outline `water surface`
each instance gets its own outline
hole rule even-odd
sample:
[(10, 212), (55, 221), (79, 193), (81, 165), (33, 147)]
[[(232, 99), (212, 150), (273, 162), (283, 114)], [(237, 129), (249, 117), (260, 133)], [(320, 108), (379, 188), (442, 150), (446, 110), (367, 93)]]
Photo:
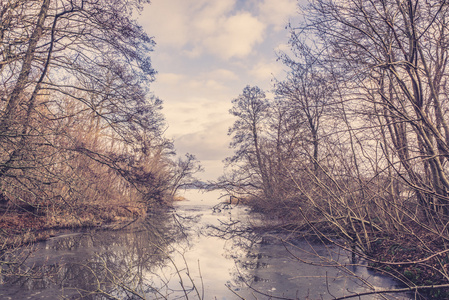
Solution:
[[(252, 222), (262, 222), (245, 207), (221, 205), (213, 209), (220, 201), (218, 192), (206, 193), (190, 190), (185, 193), (187, 200), (176, 203), (174, 211), (155, 213), (143, 222), (136, 222), (114, 231), (94, 230), (76, 233), (67, 233), (19, 251), (26, 259), (20, 269), (20, 276), (2, 276), (0, 299), (222, 299), (330, 299), (378, 289), (396, 288), (397, 283), (389, 278), (368, 270), (363, 265), (353, 266), (349, 254), (334, 246), (315, 243), (305, 240), (291, 240), (285, 234), (254, 232), (250, 230)], [(409, 299), (403, 295), (390, 296), (386, 299)], [(382, 299), (370, 294), (361, 299)]]

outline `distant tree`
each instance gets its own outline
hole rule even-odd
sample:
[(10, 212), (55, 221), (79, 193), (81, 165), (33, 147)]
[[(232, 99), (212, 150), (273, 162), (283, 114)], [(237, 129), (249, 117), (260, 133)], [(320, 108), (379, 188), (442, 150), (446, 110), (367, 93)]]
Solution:
[(195, 174), (204, 170), (194, 155), (188, 153), (185, 155), (185, 159), (179, 158), (176, 163), (173, 163), (172, 177), (171, 182), (172, 184), (170, 193), (171, 197), (175, 196), (177, 191), (181, 188), (186, 188), (195, 186), (195, 184), (198, 184), (198, 180), (194, 176)]
[(237, 118), (233, 125), (229, 130), (228, 134), (232, 136), (232, 141), (230, 146), (236, 150), (235, 155), (227, 159), (227, 162), (237, 167), (243, 181), (239, 183), (241, 185), (250, 182), (263, 192), (264, 196), (269, 200), (273, 195), (273, 189), (266, 163), (264, 149), (264, 137), (263, 133), (267, 128), (267, 121), (269, 117), (269, 113), (270, 105), (264, 92), (258, 87), (245, 86), (242, 93), (238, 98), (232, 100), (233, 106), (229, 113)]

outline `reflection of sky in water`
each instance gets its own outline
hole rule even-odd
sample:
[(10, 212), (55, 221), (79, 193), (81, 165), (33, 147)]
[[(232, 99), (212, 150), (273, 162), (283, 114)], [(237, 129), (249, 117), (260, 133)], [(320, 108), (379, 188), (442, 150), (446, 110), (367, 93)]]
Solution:
[[(295, 299), (332, 299), (336, 296), (348, 295), (352, 292), (369, 291), (354, 278), (352, 272), (368, 280), (375, 287), (391, 288), (395, 283), (362, 267), (349, 267), (345, 270), (329, 267), (315, 266), (298, 261), (293, 256), (305, 261), (322, 264), (316, 254), (326, 257), (332, 257), (343, 264), (349, 263), (349, 256), (338, 248), (315, 245), (312, 249), (306, 241), (296, 241), (286, 246), (280, 242), (280, 234), (259, 236), (244, 230), (249, 221), (247, 209), (241, 205), (231, 209), (221, 206), (221, 210), (212, 211), (212, 207), (218, 203), (219, 193), (215, 192), (205, 194), (187, 190), (185, 197), (190, 200), (176, 203), (176, 220), (185, 226), (183, 232), (179, 226), (172, 227), (172, 214), (163, 214), (150, 218), (150, 222), (129, 231), (94, 231), (88, 234), (73, 234), (52, 239), (39, 245), (40, 249), (27, 261), (28, 266), (45, 266), (44, 270), (58, 272), (56, 277), (45, 276), (44, 280), (21, 280), (0, 290), (0, 298), (23, 299), (29, 297), (33, 299), (56, 299), (61, 296), (63, 286), (65, 295), (72, 297), (78, 293), (71, 286), (88, 290), (99, 288), (96, 282), (101, 281), (100, 288), (123, 299), (126, 294), (110, 282), (111, 280), (137, 289), (149, 299), (186, 299), (180, 280), (188, 292), (189, 299), (198, 299), (197, 294), (206, 299), (239, 299), (236, 294), (246, 299), (270, 299), (254, 290), (264, 294)], [(372, 295), (361, 299), (375, 299)], [(196, 285), (197, 291), (193, 289), (192, 281)], [(222, 224), (233, 224), (229, 228)]]
[[(332, 299), (337, 296), (348, 295), (352, 292), (358, 292), (369, 291), (354, 275), (361, 276), (369, 281), (374, 288), (394, 288), (395, 283), (389, 279), (369, 271), (364, 267), (351, 266), (344, 270), (333, 267), (316, 266), (300, 262), (291, 255), (296, 256), (303, 260), (318, 264), (323, 264), (316, 254), (326, 257), (330, 257), (342, 264), (350, 264), (350, 255), (336, 247), (324, 246), (315, 244), (313, 248), (305, 241), (300, 241), (287, 246), (288, 252), (285, 245), (280, 242), (279, 235), (272, 237), (266, 237), (267, 243), (252, 243), (256, 241), (260, 242), (262, 238), (248, 234), (241, 234), (230, 239), (231, 235), (221, 224), (234, 224), (237, 220), (241, 221), (232, 228), (238, 232), (248, 219), (248, 211), (242, 206), (213, 213), (210, 207), (216, 204), (213, 200), (218, 198), (219, 193), (212, 194), (202, 194), (195, 191), (188, 191), (185, 197), (191, 200), (178, 203), (177, 208), (180, 214), (193, 214), (201, 212), (201, 223), (196, 223), (196, 228), (203, 233), (223, 235), (226, 240), (212, 236), (197, 235), (194, 244), (183, 256), (189, 264), (191, 276), (197, 284), (201, 281), (198, 269), (198, 260), (200, 264), (202, 278), (204, 282), (205, 299), (239, 299), (225, 284), (240, 296), (246, 299), (269, 299), (269, 296), (264, 296), (247, 287), (247, 283), (257, 290), (268, 295), (297, 299)], [(223, 231), (210, 230), (207, 225), (216, 226)], [(183, 261), (180, 256), (175, 260), (181, 265)], [(402, 297), (395, 297), (389, 295), (390, 299), (406, 299)], [(361, 299), (376, 299), (371, 295)], [(335, 265), (335, 262), (329, 262), (328, 265)], [(253, 241), (245, 238), (252, 237)]]
[[(187, 263), (189, 268), (190, 275), (202, 295), (201, 287), (203, 281), (204, 287), (204, 299), (214, 299), (215, 295), (219, 299), (234, 299), (235, 295), (224, 285), (232, 280), (231, 272), (235, 265), (234, 260), (228, 259), (224, 256), (225, 250), (231, 242), (217, 237), (205, 235), (209, 231), (206, 225), (212, 225), (219, 226), (223, 222), (227, 222), (237, 214), (237, 210), (232, 210), (232, 217), (231, 210), (223, 210), (218, 213), (213, 213), (211, 207), (217, 204), (218, 193), (210, 193), (204, 194), (189, 190), (185, 196), (190, 200), (177, 203), (177, 211), (181, 216), (185, 216), (201, 214), (201, 222), (197, 222), (194, 227), (196, 231), (190, 240), (192, 247), (184, 253), (179, 253), (174, 257), (174, 261), (177, 266), (185, 266), (184, 258)], [(191, 286), (189, 278), (183, 274), (183, 281), (187, 283), (186, 286)], [(173, 283), (172, 287), (179, 289), (178, 281)], [(236, 249), (240, 255), (244, 254), (240, 249)]]

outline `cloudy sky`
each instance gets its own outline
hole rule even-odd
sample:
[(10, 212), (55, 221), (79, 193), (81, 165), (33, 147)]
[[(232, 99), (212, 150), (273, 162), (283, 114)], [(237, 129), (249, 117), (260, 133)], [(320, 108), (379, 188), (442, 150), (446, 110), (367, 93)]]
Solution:
[(222, 160), (233, 152), (227, 148), (231, 139), (227, 136), (227, 131), (234, 121), (228, 112), (231, 106), (231, 100), (237, 97), (246, 85), (256, 85), (265, 90), (270, 89), (273, 77), (280, 78), (284, 77), (283, 66), (276, 61), (276, 51), (285, 49), (288, 38), (288, 31), (284, 28), (288, 22), (298, 16), (297, 0), (152, 0), (151, 5), (147, 5), (139, 18), (139, 22), (150, 36), (154, 36), (157, 45), (152, 55), (153, 66), (159, 72), (152, 86), (153, 92), (164, 101), (164, 114), (168, 122), (167, 137), (174, 139), (178, 154), (191, 153), (196, 155), (206, 170), (200, 177), (206, 180), (214, 180), (222, 173), (223, 167)]

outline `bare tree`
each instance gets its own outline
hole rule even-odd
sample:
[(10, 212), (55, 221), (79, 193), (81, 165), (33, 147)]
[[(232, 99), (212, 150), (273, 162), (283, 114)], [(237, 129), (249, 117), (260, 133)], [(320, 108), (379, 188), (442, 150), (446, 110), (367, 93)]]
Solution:
[(312, 146), (312, 151), (305, 149), (313, 165), (313, 169), (317, 174), (319, 167), (320, 126), (323, 115), (331, 102), (335, 88), (331, 72), (324, 66), (320, 56), (322, 51), (316, 45), (313, 47), (307, 44), (314, 43), (299, 35), (295, 30), (291, 30), (291, 34), (290, 43), (293, 54), (289, 55), (281, 53), (279, 58), (289, 69), (288, 75), (286, 80), (276, 82), (275, 87), (276, 94), (282, 101), (286, 101), (291, 110), (292, 120), (292, 126), (296, 126), (304, 130), (301, 135), (302, 139)]
[(185, 159), (180, 158), (173, 165), (174, 170), (172, 171), (173, 177), (171, 180), (172, 184), (170, 193), (171, 197), (175, 196), (177, 191), (181, 188), (197, 187), (200, 188), (198, 180), (194, 176), (195, 174), (204, 170), (194, 155), (188, 153), (185, 155)]
[(161, 113), (162, 102), (149, 91), (148, 87), (154, 78), (155, 71), (151, 67), (150, 55), (154, 42), (133, 19), (133, 14), (150, 1), (47, 0), (1, 1), (0, 52), (0, 192), (3, 198), (18, 206), (31, 206), (30, 210), (35, 211), (43, 207), (56, 206), (73, 208), (73, 204), (91, 201), (120, 201), (124, 199), (149, 202), (164, 196), (170, 185), (170, 165), (168, 159), (172, 152), (172, 143), (163, 137), (164, 119)]
[[(447, 94), (447, 17), (449, 6), (447, 1), (430, 1), (410, 0), (404, 1), (376, 0), (372, 1), (350, 0), (316, 0), (310, 2), (306, 10), (304, 23), (294, 29), (295, 36), (314, 40), (321, 50), (320, 65), (331, 71), (333, 106), (330, 112), (323, 111), (321, 128), (325, 127), (326, 138), (319, 146), (325, 154), (318, 165), (324, 176), (320, 178), (309, 172), (292, 175), (299, 191), (327, 222), (357, 249), (371, 259), (376, 260), (383, 246), (388, 248), (391, 240), (401, 240), (400, 244), (414, 249), (415, 257), (406, 262), (408, 266), (437, 273), (432, 280), (441, 287), (447, 287), (448, 273), (437, 253), (445, 252), (447, 248), (446, 232), (447, 228), (448, 175), (447, 162), (448, 155)], [(399, 267), (396, 274), (412, 287), (417, 283), (403, 276), (404, 267)], [(304, 44), (297, 44), (299, 50), (307, 49)], [(291, 75), (300, 80), (301, 74)], [(401, 263), (391, 262), (396, 267)], [(327, 238), (331, 237), (319, 230)], [(303, 91), (300, 96), (308, 95)], [(379, 247), (379, 238), (383, 241)]]
[[(310, 226), (322, 237), (366, 258), (376, 265), (394, 267), (393, 273), (413, 290), (433, 290), (427, 286), (420, 289), (416, 285), (426, 283), (408, 275), (410, 268), (416, 268), (420, 272), (434, 275), (431, 280), (440, 288), (448, 288), (449, 274), (441, 253), (447, 253), (448, 190), (448, 150), (449, 140), (447, 88), (448, 41), (447, 24), (449, 5), (448, 1), (394, 0), (314, 0), (305, 8), (304, 19), (300, 26), (291, 28), (292, 55), (281, 55), (280, 58), (289, 69), (288, 79), (276, 83), (277, 102), (271, 102), (262, 109), (251, 105), (249, 90), (234, 101), (234, 107), (231, 113), (239, 118), (229, 133), (234, 134), (232, 146), (237, 149), (236, 155), (228, 161), (239, 163), (233, 182), (252, 187), (267, 199), (294, 197), (297, 201), (297, 226)], [(411, 258), (403, 251), (400, 258), (388, 256), (394, 240), (402, 246), (412, 248), (415, 256)], [(382, 263), (384, 254), (392, 261)], [(283, 194), (279, 190), (283, 185), (288, 192)], [(341, 244), (342, 237), (348, 244)]]
[(257, 87), (246, 86), (240, 96), (232, 101), (233, 107), (229, 112), (237, 118), (233, 125), (229, 130), (228, 134), (233, 136), (231, 147), (236, 148), (235, 155), (227, 159), (227, 162), (237, 167), (238, 171), (235, 171), (233, 175), (238, 175), (236, 180), (232, 180), (234, 184), (243, 187), (252, 185), (256, 190), (262, 191), (266, 199), (270, 199), (273, 195), (273, 190), (264, 156), (263, 142), (264, 138), (263, 133), (267, 128), (268, 113), (270, 106), (264, 92)]
[(347, 71), (347, 93), (354, 93), (355, 89), (366, 93), (359, 99), (371, 107), (371, 111), (363, 112), (378, 116), (388, 138), (386, 147), (392, 146), (389, 153), (394, 155), (393, 165), (397, 159), (404, 171), (399, 174), (415, 192), (418, 200), (423, 208), (446, 214), (447, 191), (448, 187), (447, 171), (444, 166), (447, 162), (448, 129), (444, 115), (447, 105), (444, 94), (446, 84), (445, 77), (447, 49), (446, 44), (446, 18), (448, 6), (445, 1), (424, 2), (420, 1), (372, 1), (368, 2), (360, 1), (314, 1), (311, 6), (314, 14), (314, 22), (320, 22), (321, 26), (310, 24), (316, 34), (331, 41), (334, 61)]

